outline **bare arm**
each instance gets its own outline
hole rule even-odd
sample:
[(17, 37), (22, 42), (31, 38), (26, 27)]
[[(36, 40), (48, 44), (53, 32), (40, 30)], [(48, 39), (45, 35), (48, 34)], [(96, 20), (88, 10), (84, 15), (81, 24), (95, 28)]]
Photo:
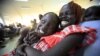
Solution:
[(82, 42), (84, 34), (80, 33), (82, 34), (78, 33), (74, 33), (76, 34), (72, 34), (68, 36), (66, 36), (68, 37), (64, 39), (59, 43), (58, 44), (47, 51), (43, 52), (41, 52), (37, 50), (30, 47), (26, 47), (26, 50), (25, 48), (27, 55), (28, 56), (66, 56), (67, 55), (67, 51), (68, 53), (70, 49), (76, 46), (77, 46), (76, 43), (79, 44)]

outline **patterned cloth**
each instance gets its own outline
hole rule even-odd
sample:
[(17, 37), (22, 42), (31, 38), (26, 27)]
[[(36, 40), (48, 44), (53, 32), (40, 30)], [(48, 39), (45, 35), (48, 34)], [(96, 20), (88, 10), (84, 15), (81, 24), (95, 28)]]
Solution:
[(78, 25), (73, 25), (69, 26), (65, 28), (60, 32), (58, 32), (52, 35), (43, 37), (41, 39), (38, 44), (37, 42), (33, 47), (44, 52), (44, 51), (48, 50), (48, 49), (53, 47), (54, 46), (63, 39), (66, 38), (64, 37), (70, 35), (68, 34), (77, 33), (87, 33), (87, 35), (86, 35), (84, 40), (82, 44), (82, 46), (90, 45), (91, 44), (95, 41), (96, 36), (95, 32), (96, 33), (95, 29), (90, 28), (86, 27), (82, 27)]
[[(87, 48), (86, 48), (84, 52), (84, 56), (100, 56), (100, 20), (94, 20), (92, 21), (88, 21), (81, 23), (81, 26), (86, 27), (90, 27), (96, 29), (97, 33), (96, 34), (96, 39), (94, 43)], [(100, 19), (99, 17), (98, 19)]]
[[(96, 33), (95, 29), (90, 28), (86, 27), (82, 27), (78, 25), (73, 25), (69, 26), (65, 28), (61, 31), (60, 32), (56, 32), (55, 34), (48, 36), (46, 36), (42, 37), (38, 43), (34, 43), (36, 44), (32, 47), (38, 50), (40, 50), (44, 52), (45, 51), (51, 48), (61, 41), (63, 39), (70, 34), (77, 33), (87, 33), (87, 35), (86, 35), (84, 40), (82, 44), (81, 43), (82, 47), (88, 45), (92, 44), (95, 40), (96, 38)], [(12, 55), (7, 55), (10, 56)], [(69, 53), (71, 53), (70, 51)], [(74, 49), (74, 51), (75, 51), (75, 50)]]

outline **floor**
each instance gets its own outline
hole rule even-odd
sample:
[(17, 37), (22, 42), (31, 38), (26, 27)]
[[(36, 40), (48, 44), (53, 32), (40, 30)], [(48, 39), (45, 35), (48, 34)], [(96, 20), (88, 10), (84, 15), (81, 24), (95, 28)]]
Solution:
[(6, 45), (5, 43), (6, 47), (0, 49), (0, 56), (4, 54), (5, 53), (7, 53), (11, 51), (16, 47), (18, 39), (19, 39), (19, 36), (15, 36), (17, 37), (12, 38), (14, 39), (6, 40)]

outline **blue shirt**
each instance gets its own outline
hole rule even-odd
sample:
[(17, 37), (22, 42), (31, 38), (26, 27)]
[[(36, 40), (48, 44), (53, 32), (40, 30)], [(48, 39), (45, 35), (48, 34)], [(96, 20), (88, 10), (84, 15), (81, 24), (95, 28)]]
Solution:
[(84, 53), (84, 56), (100, 56), (100, 20), (96, 20), (94, 21), (90, 21), (84, 22), (79, 25), (89, 27), (96, 29), (97, 33), (96, 34), (96, 40), (93, 44), (88, 47), (87, 48)]

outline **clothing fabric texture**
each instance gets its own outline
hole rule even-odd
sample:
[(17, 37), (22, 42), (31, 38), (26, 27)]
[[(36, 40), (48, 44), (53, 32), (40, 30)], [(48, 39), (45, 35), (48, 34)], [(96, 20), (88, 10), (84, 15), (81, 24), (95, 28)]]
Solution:
[(96, 34), (96, 40), (93, 44), (88, 47), (87, 48), (84, 53), (84, 56), (100, 56), (100, 20), (93, 20), (95, 21), (91, 21), (83, 22), (81, 25), (81, 26), (86, 27), (90, 27), (96, 29), (97, 33)]
[[(94, 43), (96, 37), (95, 33), (96, 33), (95, 29), (87, 27), (82, 27), (79, 25), (72, 25), (70, 26), (69, 26), (65, 28), (59, 32), (56, 32), (55, 34), (48, 36), (41, 37), (40, 41), (34, 44), (33, 48), (38, 49), (36, 50), (41, 50), (43, 52), (53, 47), (54, 46), (67, 36), (74, 33), (87, 33), (87, 34), (84, 39), (83, 43), (80, 45), (79, 44), (80, 48), (91, 44)], [(70, 52), (73, 51), (72, 49), (69, 53), (70, 55), (71, 53), (71, 55), (77, 50), (75, 49), (73, 47), (74, 51), (74, 52)], [(6, 56), (10, 56), (8, 55), (10, 54), (6, 54)], [(12, 56), (14, 55), (13, 53)], [(11, 56), (11, 53), (10, 55)]]

